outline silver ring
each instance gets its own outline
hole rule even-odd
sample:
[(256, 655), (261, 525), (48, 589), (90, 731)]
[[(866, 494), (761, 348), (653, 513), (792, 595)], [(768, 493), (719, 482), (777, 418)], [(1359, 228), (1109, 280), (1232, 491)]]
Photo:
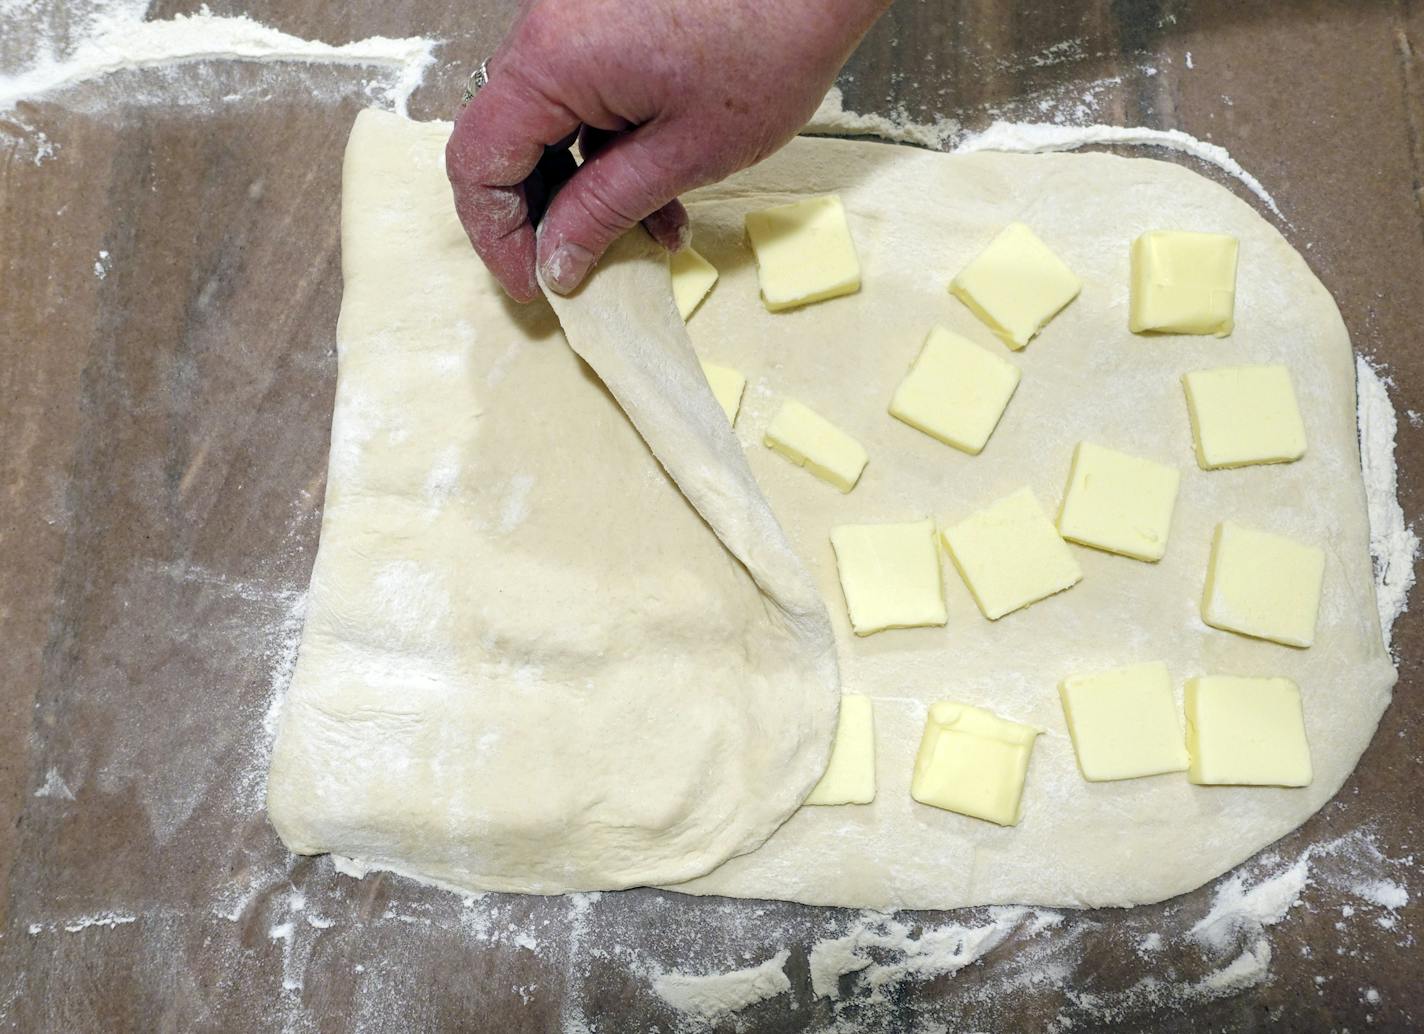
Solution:
[(461, 104), (462, 108), (470, 103), (481, 89), (488, 84), (489, 80), (487, 65), (487, 60), (480, 63), (468, 78), (465, 85)]

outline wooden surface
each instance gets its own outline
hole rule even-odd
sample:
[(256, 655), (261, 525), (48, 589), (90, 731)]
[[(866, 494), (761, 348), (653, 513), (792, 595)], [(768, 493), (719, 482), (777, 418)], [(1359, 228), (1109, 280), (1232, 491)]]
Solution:
[[(493, 896), (472, 903), (395, 878), (346, 879), (325, 860), (289, 858), (261, 814), (266, 709), (285, 667), (317, 539), (335, 369), (340, 152), (368, 76), (352, 69), (218, 65), (121, 75), (0, 115), (0, 803), (0, 1016), (16, 1030), (553, 1030), (582, 1018), (591, 1030), (671, 1029), (674, 1016), (647, 990), (650, 967), (725, 970), (789, 948), (793, 991), (745, 1012), (725, 1030), (811, 1030), (834, 1017), (807, 982), (807, 946), (845, 924), (835, 910), (703, 900), (645, 891), (575, 901)], [(1337, 298), (1358, 350), (1388, 365), (1400, 411), (1421, 407), (1420, 313), (1424, 311), (1424, 66), (1424, 10), (1414, 3), (1034, 2), (898, 3), (853, 59), (843, 81), (849, 107), (984, 125), (996, 118), (1056, 117), (1176, 128), (1222, 143), (1273, 192), (1289, 222), (1282, 227)], [(1128, 993), (1143, 976), (1188, 982), (1214, 963), (1176, 941), (1155, 955), (1133, 948), (1147, 934), (1204, 915), (1214, 888), (1129, 913), (1067, 915), (1050, 939), (1015, 936), (978, 966), (903, 988), (886, 1003), (838, 1013), (843, 1029), (1033, 1029), (1072, 1020), (1072, 1029), (1408, 1029), (1424, 1022), (1424, 985), (1414, 941), (1424, 880), (1415, 867), (1381, 860), (1412, 900), (1388, 915), (1338, 891), (1354, 870), (1323, 846), (1301, 905), (1273, 930), (1270, 980), (1236, 995), (1179, 1000)], [(1424, 853), (1420, 783), (1422, 617), (1413, 613), (1394, 630), (1402, 680), (1373, 745), (1337, 799), (1275, 851), (1286, 860), (1313, 846), (1367, 836), (1386, 860)], [(466, 70), (494, 44), (509, 13), (501, 3), (214, 3), (305, 38), (424, 35), (447, 40), (411, 107), (417, 117), (446, 117)], [(1401, 418), (1399, 449), (1406, 514), (1424, 512), (1424, 432)], [(1111, 1017), (1083, 1010), (1084, 993), (1122, 1004)], [(912, 922), (983, 921), (976, 914), (910, 916)], [(4, 46), (2, 75), (30, 56)], [(158, 3), (149, 16), (167, 17), (197, 6)], [(54, 157), (36, 156), (38, 132), (54, 145)], [(1340, 921), (1351, 900), (1365, 918)]]

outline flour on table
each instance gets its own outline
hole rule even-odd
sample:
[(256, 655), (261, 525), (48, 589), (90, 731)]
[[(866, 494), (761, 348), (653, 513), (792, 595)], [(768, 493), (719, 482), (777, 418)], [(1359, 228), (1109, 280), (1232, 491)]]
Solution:
[(39, 798), (56, 798), (71, 801), (75, 800), (74, 794), (56, 769), (52, 767), (47, 771), (44, 783), (34, 791), (33, 796)]
[(869, 136), (941, 150), (961, 130), (958, 120), (942, 117), (934, 123), (917, 123), (904, 116), (893, 118), (877, 114), (861, 114), (844, 108), (842, 91), (833, 85), (804, 129), (803, 133), (842, 136)]
[(1021, 153), (1042, 153), (1068, 151), (1094, 145), (1130, 145), (1166, 148), (1190, 155), (1214, 165), (1240, 181), (1278, 217), (1285, 219), (1275, 200), (1256, 177), (1240, 166), (1222, 146), (1195, 138), (1184, 131), (1103, 125), (1073, 126), (1050, 123), (1021, 123), (997, 122), (986, 129), (958, 140), (952, 149), (956, 153), (969, 153), (988, 150)]
[(988, 908), (988, 921), (977, 925), (948, 924), (923, 930), (874, 912), (863, 913), (845, 935), (820, 941), (810, 951), (811, 990), (818, 997), (840, 997), (841, 979), (856, 973), (855, 983), (876, 995), (884, 988), (954, 973), (989, 954), (1012, 934), (1021, 931), (1030, 938), (1061, 923), (1063, 915), (1057, 911), (1008, 907)]
[[(46, 24), (42, 5), (35, 5), (30, 19), (25, 8), (0, 8), (0, 26), (9, 34), (28, 36), (34, 62), (0, 77), (0, 112), (10, 112), (19, 102), (50, 99), (70, 88), (125, 71), (172, 68), (186, 64), (229, 61), (342, 65), (371, 69), (376, 77), (367, 87), (373, 97), (401, 113), (434, 59), (435, 41), (422, 38), (392, 38), (377, 36), (339, 45), (301, 38), (261, 24), (246, 15), (216, 16), (203, 6), (196, 14), (146, 21), (147, 2), (113, 0), (79, 5), (68, 21), (78, 26), (57, 39), (55, 31)], [(131, 102), (142, 98), (126, 92), (119, 100)], [(160, 101), (172, 99), (161, 89), (154, 98)]]
[(657, 995), (679, 1012), (702, 1019), (713, 1019), (789, 991), (792, 985), (783, 970), (790, 952), (783, 950), (760, 965), (744, 969), (706, 975), (691, 975), (680, 973), (668, 973), (655, 977), (652, 988)]
[(1384, 376), (1365, 356), (1357, 356), (1357, 388), (1360, 447), (1371, 529), (1371, 549), (1375, 565), (1377, 599), (1382, 631), (1388, 645), (1392, 624), (1407, 608), (1407, 596), (1415, 581), (1414, 564), (1419, 552), (1419, 538), (1406, 520), (1398, 498), (1397, 472), (1395, 459), (1397, 419)]

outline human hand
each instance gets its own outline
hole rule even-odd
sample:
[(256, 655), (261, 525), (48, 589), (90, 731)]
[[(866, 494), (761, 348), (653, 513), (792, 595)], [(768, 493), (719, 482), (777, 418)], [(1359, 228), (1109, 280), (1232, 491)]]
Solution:
[[(477, 252), (514, 300), (527, 302), (539, 296), (536, 262), (552, 288), (564, 294), (575, 289), (610, 244), (639, 221), (671, 251), (686, 240), (687, 215), (676, 196), (763, 160), (790, 139), (813, 113), (839, 69), (889, 0), (704, 0), (688, 5), (673, 0), (526, 0), (510, 33), (488, 63), (489, 82), (461, 113), (446, 149), (446, 162), (459, 216)], [(577, 138), (585, 160), (576, 170), (568, 148)], [(546, 198), (567, 177), (551, 202)]]

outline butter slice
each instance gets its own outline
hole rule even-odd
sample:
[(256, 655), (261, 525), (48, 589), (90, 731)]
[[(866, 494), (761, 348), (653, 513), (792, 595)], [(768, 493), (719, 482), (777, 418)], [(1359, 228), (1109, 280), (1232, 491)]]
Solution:
[(1085, 442), (1076, 446), (1067, 490), (1057, 523), (1061, 536), (1070, 541), (1152, 563), (1161, 559), (1165, 552), (1180, 481), (1180, 472), (1174, 468)]
[(1183, 380), (1199, 463), (1203, 470), (1296, 461), (1306, 453), (1305, 433), (1288, 368), (1281, 365), (1244, 365), (1196, 371), (1184, 375)]
[(993, 620), (1075, 585), (1082, 577), (1080, 566), (1029, 488), (1023, 488), (943, 531), (944, 544), (984, 616)]
[(1065, 679), (1058, 690), (1082, 775), (1089, 781), (1108, 781), (1137, 778), (1188, 769), (1188, 756), (1178, 719), (1170, 675), (1164, 662), (1151, 662)]
[(1064, 262), (1023, 223), (1010, 224), (950, 282), (949, 290), (966, 305), (1012, 349), (1022, 349), (1060, 311), (1079, 294), (1082, 284)]
[(1188, 749), (1191, 759), (1188, 777), (1192, 783), (1204, 785), (1251, 785), (1299, 787), (1310, 784), (1313, 774), (1299, 687), (1289, 679), (1212, 676), (1188, 680), (1185, 692)]
[(806, 406), (788, 398), (774, 416), (764, 435), (764, 444), (846, 494), (853, 489), (869, 459), (865, 451), (857, 441)]
[(911, 795), (917, 802), (1007, 826), (1016, 825), (1021, 817), (1021, 800), (1033, 744), (1040, 730), (1004, 719), (984, 709), (942, 700), (931, 705), (913, 771)]
[(809, 805), (869, 804), (874, 800), (876, 793), (874, 734), (872, 701), (868, 696), (848, 693), (841, 698), (838, 725), (830, 759), (824, 774), (803, 803)]
[(1313, 643), (1322, 588), (1325, 558), (1323, 550), (1282, 536), (1255, 530), (1230, 521), (1219, 524), (1214, 536), (1202, 607), (1203, 620), (1213, 627), (1297, 647), (1309, 647)]
[(831, 535), (840, 581), (854, 632), (861, 637), (892, 628), (944, 625), (947, 620), (934, 522), (925, 521), (891, 524), (844, 525), (833, 528)]
[(697, 308), (718, 279), (718, 272), (712, 264), (690, 246), (686, 246), (671, 255), (670, 266), (674, 298), (680, 314), (685, 322)]
[(757, 262), (762, 300), (769, 311), (779, 311), (859, 291), (861, 281), (860, 268), (842, 202), (837, 195), (825, 195), (746, 214), (745, 226)]
[(702, 361), (700, 365), (716, 400), (724, 411), (730, 423), (734, 423), (739, 410), (746, 382), (745, 377), (736, 369)]
[(1017, 366), (938, 325), (929, 332), (919, 356), (897, 389), (889, 409), (892, 416), (945, 443), (972, 455), (980, 452), (997, 425), (1021, 378)]
[(1239, 242), (1229, 235), (1181, 231), (1159, 230), (1142, 233), (1131, 246), (1131, 282), (1129, 328), (1133, 333), (1156, 332), (1160, 333), (1227, 336), (1234, 327), (1234, 300)]

